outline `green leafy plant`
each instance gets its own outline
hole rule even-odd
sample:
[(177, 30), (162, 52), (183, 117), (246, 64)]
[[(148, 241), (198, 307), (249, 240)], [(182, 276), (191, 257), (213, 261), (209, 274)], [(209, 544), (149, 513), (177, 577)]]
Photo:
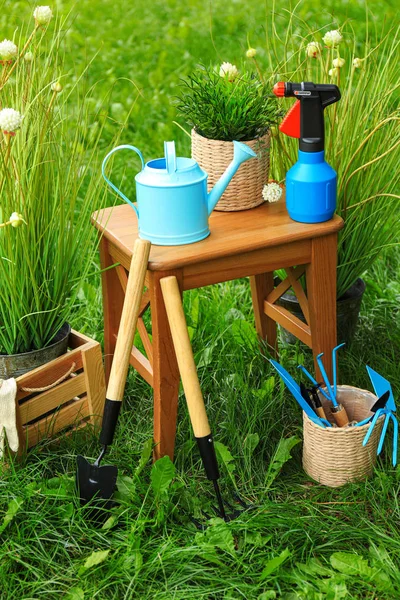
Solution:
[(201, 135), (205, 138), (229, 141), (236, 140), (250, 140), (264, 135), (273, 123), (276, 123), (281, 112), (276, 100), (271, 94), (270, 86), (263, 82), (254, 74), (247, 72), (240, 74), (234, 65), (223, 63), (219, 73), (211, 67), (200, 67), (191, 74), (182, 83), (182, 91), (178, 99), (177, 108), (180, 115)]
[[(273, 35), (268, 38), (268, 58), (270, 68), (274, 67), (278, 78), (287, 81), (312, 81), (316, 83), (337, 83), (343, 96), (339, 102), (325, 111), (326, 132), (325, 151), (327, 160), (338, 173), (337, 213), (345, 220), (345, 227), (339, 236), (338, 263), (338, 298), (342, 295), (387, 247), (398, 242), (400, 238), (400, 172), (398, 168), (400, 141), (400, 125), (398, 63), (400, 44), (400, 29), (396, 26), (371, 33), (367, 14), (365, 26), (367, 32), (365, 42), (359, 44), (355, 33), (348, 25), (331, 31), (321, 39), (325, 31), (314, 31), (294, 13), (290, 13), (285, 39)], [(276, 131), (272, 144), (272, 171), (275, 178), (282, 179), (297, 158), (297, 142)]]
[(90, 222), (91, 213), (104, 204), (105, 190), (100, 187), (99, 168), (99, 147), (105, 122), (104, 107), (99, 105), (94, 111), (89, 101), (90, 91), (85, 89), (86, 64), (78, 77), (69, 73), (63, 76), (66, 47), (65, 35), (68, 25), (65, 21), (50, 22), (51, 10), (46, 6), (44, 15), (50, 18), (47, 23), (35, 22), (29, 33), (22, 32), (16, 44), (10, 41), (1, 45), (0, 86), (1, 99), (0, 114), (0, 280), (0, 354), (12, 354), (42, 348), (49, 344), (65, 322), (69, 319), (76, 304), (79, 291), (94, 266), (96, 249), (96, 234)]

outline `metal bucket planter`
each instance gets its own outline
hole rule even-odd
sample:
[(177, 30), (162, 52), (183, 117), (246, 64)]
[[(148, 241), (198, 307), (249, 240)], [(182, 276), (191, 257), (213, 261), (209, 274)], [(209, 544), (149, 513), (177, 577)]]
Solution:
[[(365, 282), (360, 277), (343, 296), (337, 300), (337, 338), (339, 343), (344, 342), (348, 345), (353, 339), (358, 321), (362, 298), (366, 288)], [(292, 293), (288, 292), (281, 296), (277, 303), (283, 307), (304, 322), (305, 320), (296, 296)], [(290, 333), (281, 326), (281, 338), (284, 344), (295, 344), (298, 340)]]
[(68, 347), (68, 340), (71, 330), (70, 324), (65, 323), (61, 328), (47, 347), (41, 349), (23, 353), (11, 355), (0, 355), (0, 379), (6, 379), (20, 376), (57, 358), (66, 352)]

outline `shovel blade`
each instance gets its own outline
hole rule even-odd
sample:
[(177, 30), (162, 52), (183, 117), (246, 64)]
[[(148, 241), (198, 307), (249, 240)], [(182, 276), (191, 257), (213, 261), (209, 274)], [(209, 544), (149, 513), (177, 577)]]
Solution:
[(118, 471), (117, 467), (109, 465), (101, 466), (96, 466), (90, 463), (82, 456), (78, 454), (77, 461), (77, 470), (76, 481), (81, 504), (83, 506), (89, 503), (93, 503), (105, 509), (111, 508), (112, 504), (112, 497), (116, 487)]

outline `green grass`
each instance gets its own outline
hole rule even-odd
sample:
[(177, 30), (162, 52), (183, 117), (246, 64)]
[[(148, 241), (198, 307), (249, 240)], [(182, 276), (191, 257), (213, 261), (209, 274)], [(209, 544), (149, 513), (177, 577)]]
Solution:
[[(224, 495), (229, 496), (235, 488), (258, 508), (227, 525), (214, 520), (205, 533), (198, 532), (188, 518), (202, 507), (209, 510), (210, 487), (203, 474), (191, 431), (183, 394), (180, 398), (174, 479), (164, 493), (157, 492), (157, 481), (149, 463), (135, 476), (142, 451), (152, 434), (152, 396), (150, 388), (134, 373), (130, 373), (121, 422), (108, 462), (119, 466), (121, 482), (115, 518), (108, 529), (94, 529), (86, 522), (74, 496), (75, 457), (78, 452), (94, 458), (100, 449), (96, 438), (90, 430), (54, 443), (46, 442), (38, 446), (19, 464), (13, 464), (0, 480), (0, 511), (12, 518), (0, 531), (0, 600), (55, 598), (86, 599), (226, 600), (279, 598), (316, 600), (348, 598), (386, 599), (400, 597), (399, 470), (391, 468), (389, 443), (372, 479), (334, 491), (314, 483), (302, 472), (300, 443), (291, 450), (292, 456), (274, 480), (269, 466), (280, 440), (301, 435), (301, 414), (294, 400), (285, 392), (256, 345), (248, 281), (241, 280), (185, 293), (185, 307), (208, 411), (216, 439), (230, 449), (234, 461), (222, 467)], [(88, 76), (91, 83), (99, 82), (93, 92), (92, 103), (112, 86), (111, 118), (121, 121), (134, 102), (133, 115), (124, 141), (140, 146), (146, 157), (159, 156), (164, 139), (177, 139), (181, 154), (189, 153), (189, 139), (172, 123), (176, 113), (169, 100), (180, 79), (198, 62), (227, 60), (239, 63), (245, 49), (247, 31), (254, 48), (265, 44), (263, 4), (213, 2), (213, 33), (217, 53), (210, 42), (208, 8), (198, 0), (192, 0), (189, 6), (175, 2), (93, 2), (77, 5), (77, 16), (69, 39), (71, 46), (69, 78), (73, 79), (87, 58), (100, 51)], [(397, 398), (400, 390), (399, 252), (384, 255), (365, 276), (368, 284), (357, 335), (351, 348), (340, 354), (341, 382), (370, 388), (364, 364), (368, 363), (391, 381)], [(102, 340), (99, 280), (83, 285), (73, 326)], [(330, 23), (329, 9), (339, 16), (340, 23), (350, 16), (356, 29), (363, 16), (363, 7), (357, 3), (317, 2), (301, 6), (302, 15), (311, 22)], [(10, 37), (21, 15), (30, 13), (26, 2), (6, 2), (6, 9), (14, 15), (7, 20), (2, 16), (4, 36)], [(281, 359), (290, 371), (301, 359), (311, 366), (310, 352), (301, 345), (283, 350)], [(373, 2), (370, 7), (390, 19), (395, 13), (395, 2)], [(84, 566), (93, 552), (109, 551), (97, 565)], [(116, 125), (109, 119), (102, 142), (106, 148)], [(354, 553), (350, 565), (339, 559), (337, 552)], [(58, 7), (66, 12), (72, 3), (59, 0)], [(260, 440), (252, 453), (255, 433)], [(166, 477), (171, 468), (164, 463)]]

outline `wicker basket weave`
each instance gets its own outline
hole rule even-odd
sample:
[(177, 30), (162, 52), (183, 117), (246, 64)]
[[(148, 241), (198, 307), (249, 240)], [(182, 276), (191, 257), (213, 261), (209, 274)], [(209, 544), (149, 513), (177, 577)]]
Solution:
[[(230, 212), (253, 208), (264, 202), (262, 195), (262, 188), (268, 181), (270, 158), (270, 134), (266, 133), (262, 138), (244, 142), (257, 153), (257, 159), (249, 160), (242, 164), (219, 201), (215, 210)], [(233, 142), (213, 140), (200, 136), (193, 128), (191, 136), (192, 142), (192, 156), (205, 171), (208, 175), (208, 191), (210, 191), (233, 159)]]
[[(339, 487), (348, 482), (363, 479), (372, 473), (376, 460), (376, 452), (383, 424), (384, 416), (380, 417), (366, 446), (361, 446), (370, 424), (358, 427), (332, 428), (323, 428), (315, 424), (303, 413), (304, 438), (303, 449), (303, 466), (308, 475), (318, 482), (330, 487)], [(372, 415), (369, 409), (378, 400), (374, 394), (365, 390), (343, 385), (337, 388), (337, 399), (346, 409), (350, 421), (360, 421)], [(333, 417), (329, 409), (330, 403), (321, 395), (321, 401), (324, 407), (328, 420), (334, 424)]]

